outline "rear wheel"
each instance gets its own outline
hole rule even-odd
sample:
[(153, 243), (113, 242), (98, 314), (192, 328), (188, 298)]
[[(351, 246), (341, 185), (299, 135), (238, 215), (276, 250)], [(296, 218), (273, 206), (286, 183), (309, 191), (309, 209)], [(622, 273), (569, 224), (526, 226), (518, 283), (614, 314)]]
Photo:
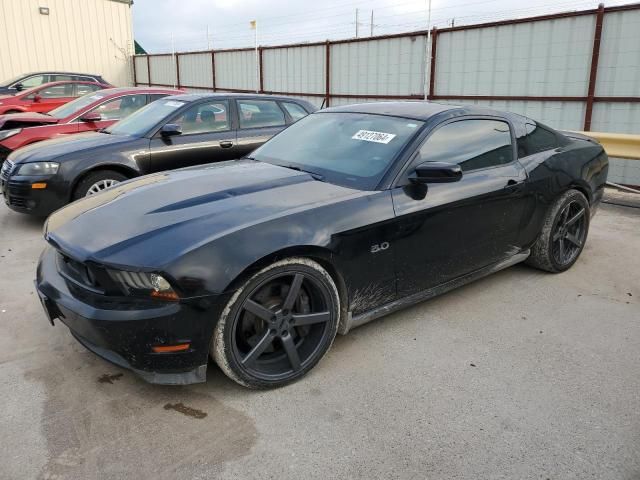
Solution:
[(265, 388), (282, 386), (303, 376), (321, 359), (331, 346), (336, 334), (340, 309), (340, 301), (337, 289), (330, 275), (317, 262), (304, 258), (291, 258), (276, 262), (254, 275), (236, 292), (227, 305), (216, 327), (212, 340), (212, 355), (225, 374), (237, 383), (252, 388)]
[(568, 269), (576, 262), (584, 247), (589, 229), (590, 211), (589, 203), (583, 194), (575, 190), (569, 190), (559, 197), (550, 207), (545, 218), (540, 236), (534, 245), (527, 263), (537, 268), (554, 273), (562, 272)]
[(121, 182), (129, 178), (122, 173), (110, 170), (98, 170), (87, 175), (80, 181), (74, 191), (73, 200), (96, 194)]

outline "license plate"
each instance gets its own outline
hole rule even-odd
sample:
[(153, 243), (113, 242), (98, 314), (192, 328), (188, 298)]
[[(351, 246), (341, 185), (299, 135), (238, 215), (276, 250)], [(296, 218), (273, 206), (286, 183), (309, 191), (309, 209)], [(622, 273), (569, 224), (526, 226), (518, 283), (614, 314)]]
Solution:
[(48, 320), (51, 325), (54, 326), (54, 319), (58, 317), (55, 313), (55, 309), (53, 306), (51, 300), (47, 296), (43, 294), (36, 288), (39, 298)]

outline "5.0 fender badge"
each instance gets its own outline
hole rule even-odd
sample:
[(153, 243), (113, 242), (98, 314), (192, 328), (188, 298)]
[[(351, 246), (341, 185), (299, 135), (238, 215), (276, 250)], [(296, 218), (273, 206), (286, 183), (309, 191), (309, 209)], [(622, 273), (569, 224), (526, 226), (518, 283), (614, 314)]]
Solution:
[(388, 249), (390, 246), (389, 242), (383, 242), (379, 244), (372, 245), (371, 250), (370, 248), (371, 253), (377, 253)]

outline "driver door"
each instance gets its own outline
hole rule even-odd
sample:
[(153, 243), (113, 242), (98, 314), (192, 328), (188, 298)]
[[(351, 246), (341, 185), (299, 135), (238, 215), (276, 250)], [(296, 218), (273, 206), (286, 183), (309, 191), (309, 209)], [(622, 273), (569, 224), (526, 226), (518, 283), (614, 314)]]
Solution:
[(148, 162), (148, 172), (154, 172), (180, 168), (207, 163), (234, 159), (238, 157), (238, 152), (236, 144), (236, 131), (233, 126), (232, 117), (230, 113), (228, 100), (210, 100), (194, 104), (166, 123), (178, 125), (183, 133), (167, 137), (162, 135), (161, 128), (150, 141), (150, 154)]
[[(502, 120), (482, 118), (457, 120), (438, 127), (421, 146), (392, 194), (398, 229), (395, 246), (399, 296), (404, 296), (434, 287), (504, 259), (518, 252), (517, 235), (524, 211), (524, 170), (516, 160), (513, 137), (509, 123)], [(413, 184), (408, 178), (418, 164), (431, 161), (459, 164), (464, 172), (460, 181), (449, 183)]]

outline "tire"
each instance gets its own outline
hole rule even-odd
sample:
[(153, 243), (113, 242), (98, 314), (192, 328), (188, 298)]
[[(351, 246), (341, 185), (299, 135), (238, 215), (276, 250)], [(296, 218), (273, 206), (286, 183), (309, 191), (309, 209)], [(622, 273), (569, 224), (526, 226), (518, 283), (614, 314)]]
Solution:
[(590, 206), (585, 196), (577, 190), (569, 190), (556, 199), (550, 207), (545, 217), (540, 235), (531, 249), (531, 253), (526, 263), (536, 268), (553, 273), (559, 273), (567, 270), (576, 262), (582, 251), (586, 242), (590, 220)]
[(111, 170), (98, 170), (90, 173), (80, 180), (73, 193), (73, 201), (95, 193), (128, 179), (127, 176), (119, 172)]
[(273, 388), (283, 386), (302, 377), (315, 366), (330, 348), (336, 335), (340, 313), (340, 298), (334, 281), (324, 268), (314, 261), (306, 258), (288, 258), (273, 263), (252, 276), (229, 300), (215, 328), (211, 343), (211, 354), (222, 371), (232, 380), (248, 388)]

